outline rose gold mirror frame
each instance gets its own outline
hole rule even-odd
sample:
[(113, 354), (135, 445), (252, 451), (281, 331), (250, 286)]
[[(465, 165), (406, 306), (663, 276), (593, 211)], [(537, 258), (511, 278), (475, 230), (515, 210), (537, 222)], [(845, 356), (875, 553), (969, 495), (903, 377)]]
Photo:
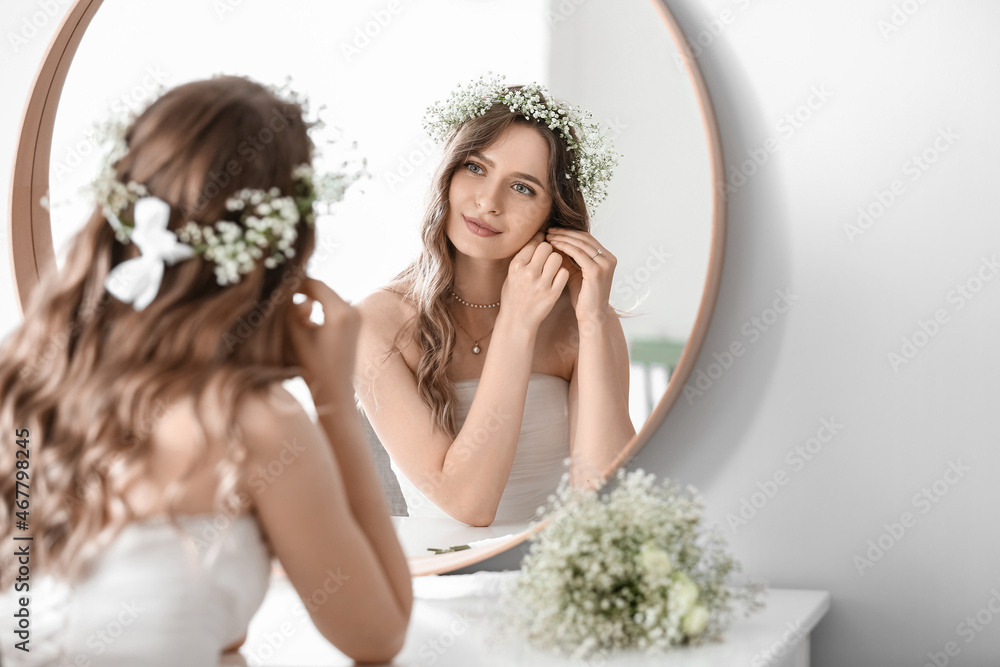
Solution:
[[(48, 48), (31, 89), (22, 118), (12, 172), (9, 227), (10, 257), (18, 306), (22, 316), (26, 305), (41, 276), (55, 260), (49, 213), (40, 203), (48, 191), (51, 147), (56, 112), (67, 74), (82, 37), (104, 0), (76, 0), (66, 15)], [(686, 39), (664, 0), (651, 0), (661, 16), (679, 53), (684, 54), (684, 67), (693, 86), (702, 112), (703, 128), (711, 150), (710, 161), (713, 192), (713, 225), (707, 278), (693, 329), (664, 395), (637, 435), (622, 452), (604, 476), (609, 477), (641, 449), (659, 427), (683, 390), (684, 383), (691, 373), (706, 336), (720, 287), (725, 248), (726, 202), (724, 189), (718, 186), (724, 182), (724, 163), (716, 120), (705, 82), (689, 50)], [(442, 555), (410, 558), (413, 576), (441, 573), (472, 565), (516, 546), (544, 526), (540, 525), (507, 543), (475, 550)]]

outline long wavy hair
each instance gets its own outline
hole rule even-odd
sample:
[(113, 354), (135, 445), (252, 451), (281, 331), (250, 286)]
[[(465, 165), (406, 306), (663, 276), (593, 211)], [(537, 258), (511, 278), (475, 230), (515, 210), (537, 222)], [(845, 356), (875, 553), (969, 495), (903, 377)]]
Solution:
[[(22, 324), (0, 345), (0, 431), (5, 435), (0, 454), (0, 541), (12, 545), (19, 495), (15, 472), (24, 465), (13, 440), (16, 429), (28, 429), (30, 505), (33, 563), (69, 578), (78, 577), (126, 523), (137, 518), (123, 497), (141, 475), (151, 452), (151, 435), (171, 400), (193, 395), (201, 429), (200, 454), (208, 452), (206, 435), (226, 448), (216, 472), (220, 481), (215, 500), (219, 508), (232, 500), (246, 454), (234, 417), (244, 396), (301, 373), (285, 339), (284, 325), (295, 287), (316, 242), (313, 229), (301, 222), (293, 258), (269, 270), (261, 263), (235, 285), (218, 286), (212, 263), (197, 257), (167, 267), (156, 299), (140, 312), (110, 296), (103, 286), (111, 268), (140, 254), (134, 244), (120, 244), (99, 205), (72, 241), (62, 271), (52, 266), (31, 295)], [(248, 79), (226, 76), (184, 84), (165, 93), (135, 120), (125, 134), (129, 152), (115, 164), (118, 180), (144, 183), (151, 194), (171, 204), (170, 229), (176, 230), (191, 218), (204, 224), (233, 217), (224, 202), (239, 189), (277, 187), (284, 195), (293, 194), (293, 167), (312, 160), (313, 150), (302, 108)], [(171, 518), (193, 469), (164, 492)], [(0, 567), (0, 587), (9, 585), (15, 567), (9, 556)], [(210, 391), (221, 411), (206, 410)]]
[[(454, 278), (455, 247), (447, 237), (446, 226), (449, 210), (449, 189), (453, 175), (473, 151), (481, 151), (496, 142), (512, 124), (525, 124), (535, 128), (549, 145), (549, 157), (547, 179), (553, 202), (548, 221), (543, 224), (543, 230), (554, 226), (589, 232), (590, 222), (585, 201), (570, 167), (574, 156), (561, 136), (546, 125), (511, 112), (504, 104), (495, 104), (483, 114), (466, 121), (454, 130), (444, 148), (444, 156), (434, 175), (427, 205), (421, 224), (421, 250), (417, 259), (392, 280), (390, 288), (400, 293), (415, 309), (414, 317), (397, 335), (393, 351), (397, 351), (404, 337), (413, 336), (422, 350), (416, 376), (420, 398), (432, 411), (435, 425), (454, 438), (458, 431), (455, 409), (455, 387), (446, 373), (452, 358), (456, 337), (454, 319), (448, 306)], [(517, 91), (521, 86), (511, 86), (510, 91)]]

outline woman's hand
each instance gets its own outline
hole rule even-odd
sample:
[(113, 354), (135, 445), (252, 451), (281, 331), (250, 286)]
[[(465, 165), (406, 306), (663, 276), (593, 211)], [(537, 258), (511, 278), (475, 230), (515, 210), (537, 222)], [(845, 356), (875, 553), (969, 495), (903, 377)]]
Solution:
[(553, 246), (544, 240), (544, 236), (540, 230), (511, 260), (508, 269), (508, 273), (501, 291), (501, 314), (511, 314), (521, 322), (537, 329), (549, 313), (563, 291), (569, 278), (569, 271), (562, 266), (562, 257), (553, 250)]
[[(348, 397), (353, 393), (351, 380), (354, 369), (357, 339), (361, 321), (360, 315), (356, 309), (339, 297), (331, 288), (321, 281), (306, 276), (295, 292), (304, 294), (307, 298), (301, 303), (292, 305), (287, 330), (297, 359), (304, 370), (303, 378), (309, 387), (316, 403), (320, 402), (318, 394), (333, 397), (345, 392)], [(309, 319), (316, 301), (322, 306), (324, 320), (323, 324), (316, 324)]]
[(568, 283), (570, 298), (576, 313), (578, 321), (601, 321), (605, 316), (609, 306), (613, 276), (617, 261), (616, 257), (607, 250), (590, 234), (583, 231), (553, 227), (548, 230), (546, 238), (554, 248), (572, 259), (580, 269), (569, 275)]

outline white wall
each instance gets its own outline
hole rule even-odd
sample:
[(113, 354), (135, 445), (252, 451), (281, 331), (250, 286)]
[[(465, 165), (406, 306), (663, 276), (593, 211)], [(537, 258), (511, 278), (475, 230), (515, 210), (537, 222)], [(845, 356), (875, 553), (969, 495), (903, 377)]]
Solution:
[[(703, 371), (736, 340), (747, 348), (701, 395), (681, 400), (634, 464), (697, 485), (707, 497), (711, 516), (721, 524), (777, 472), (784, 472), (788, 481), (738, 530), (725, 529), (748, 572), (766, 577), (773, 586), (828, 589), (833, 594), (833, 609), (814, 634), (813, 655), (816, 667), (867, 665), (923, 665), (951, 641), (960, 652), (949, 663), (965, 667), (994, 665), (1000, 650), (1000, 619), (987, 609), (980, 617), (993, 621), (975, 633), (963, 620), (980, 612), (1000, 588), (998, 441), (1000, 280), (991, 280), (960, 309), (955, 286), (974, 279), (983, 259), (1000, 252), (1000, 236), (991, 189), (1000, 142), (995, 125), (1000, 47), (994, 34), (1000, 23), (1000, 4), (986, 0), (845, 0), (835, 3), (776, 0), (671, 0), (670, 5), (691, 38), (727, 9), (732, 18), (699, 56), (719, 117), (727, 165), (738, 166), (772, 137), (778, 150), (731, 196), (727, 256), (720, 298), (698, 367)], [(23, 100), (51, 29), (14, 55), (5, 38), (34, 3), (22, 2), (1, 20), (5, 100)], [(851, 244), (843, 228), (898, 178), (906, 188), (884, 215)], [(886, 358), (940, 309), (949, 319), (910, 362), (894, 370)], [(906, 511), (916, 520), (879, 560), (861, 574), (853, 561)], [(951, 128), (959, 137), (916, 182), (905, 166), (912, 156), (932, 146), (940, 128)], [(951, 460), (970, 468), (934, 504), (914, 504), (913, 496), (942, 478)], [(787, 453), (808, 441), (829, 417), (844, 426), (807, 462)], [(799, 128), (781, 123), (810, 99), (814, 86), (832, 93)], [(894, 4), (920, 8), (900, 29), (884, 39), (877, 22), (890, 19)], [(797, 298), (764, 332), (753, 320), (766, 316), (779, 289)], [(4, 107), (0, 151), (10, 156), (19, 102)], [(0, 260), (0, 313), (14, 315), (7, 257)]]
[[(835, 3), (776, 0), (671, 0), (670, 4), (690, 39), (727, 9), (732, 19), (699, 57), (719, 118), (727, 165), (738, 165), (772, 136), (779, 148), (731, 198), (727, 255), (720, 297), (698, 368), (704, 370), (736, 340), (748, 348), (702, 395), (681, 400), (633, 464), (697, 485), (707, 496), (711, 516), (721, 523), (748, 572), (764, 576), (775, 586), (831, 590), (833, 608), (814, 634), (813, 655), (816, 667), (923, 665), (953, 641), (959, 654), (936, 659), (965, 667), (995, 665), (1000, 655), (1000, 617), (986, 608), (1000, 587), (998, 402), (1000, 278), (984, 283), (975, 298), (962, 304), (955, 285), (975, 281), (984, 258), (1000, 258), (1000, 234), (994, 197), (1000, 141), (997, 129), (1000, 3), (987, 1), (845, 0)], [(881, 217), (851, 243), (843, 228), (897, 179), (905, 189)], [(914, 357), (894, 370), (887, 357), (939, 310), (949, 319)], [(780, 470), (788, 479), (745, 525), (728, 528), (727, 517)], [(860, 573), (854, 561), (907, 511), (914, 519), (878, 561)], [(744, 334), (774, 301), (776, 290), (789, 290), (797, 299), (758, 339)], [(833, 94), (789, 137), (778, 125), (808, 101), (816, 86)], [(959, 138), (925, 171), (912, 172), (911, 158), (934, 146), (940, 128), (950, 128)], [(831, 417), (844, 426), (807, 462), (787, 453), (804, 444)], [(969, 467), (954, 484), (937, 483), (944, 496), (914, 503), (914, 496), (943, 478), (952, 461)], [(892, 18), (894, 5), (918, 10), (897, 30), (883, 37), (878, 22)], [(977, 614), (992, 622), (976, 632), (964, 620)]]

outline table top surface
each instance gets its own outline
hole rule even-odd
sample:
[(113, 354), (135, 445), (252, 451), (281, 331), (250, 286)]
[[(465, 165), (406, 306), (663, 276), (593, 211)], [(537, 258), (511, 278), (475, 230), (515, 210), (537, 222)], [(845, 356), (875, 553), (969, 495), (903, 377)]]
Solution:
[[(497, 522), (485, 527), (475, 527), (447, 518), (392, 517), (397, 536), (409, 562), (411, 573), (416, 576), (446, 572), (477, 562), (519, 543), (529, 535), (532, 527), (528, 522)], [(446, 549), (458, 546), (467, 546), (470, 548), (444, 553), (435, 553), (430, 549)]]
[[(496, 616), (499, 587), (516, 572), (479, 572), (468, 575), (445, 575), (414, 578), (415, 603), (406, 643), (392, 665), (435, 665), (439, 666), (496, 665), (667, 665), (677, 667), (718, 667), (766, 664), (769, 657), (776, 662), (793, 652), (830, 608), (829, 592), (812, 590), (769, 589), (764, 610), (746, 619), (738, 615), (723, 642), (678, 649), (665, 654), (649, 656), (631, 652), (596, 657), (587, 664), (529, 648), (524, 641), (505, 633)], [(253, 619), (239, 659), (223, 664), (299, 667), (354, 665), (352, 661), (327, 642), (301, 612), (302, 604), (286, 577), (275, 573), (263, 605)]]

